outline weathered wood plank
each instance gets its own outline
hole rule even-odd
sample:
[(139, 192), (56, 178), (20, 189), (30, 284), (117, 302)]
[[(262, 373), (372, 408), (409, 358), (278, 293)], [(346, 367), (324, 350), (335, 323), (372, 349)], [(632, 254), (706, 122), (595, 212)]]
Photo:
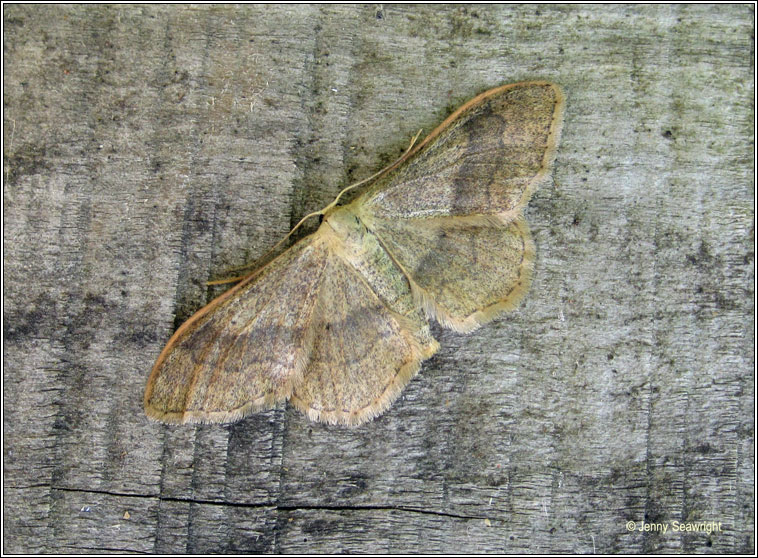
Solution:
[[(754, 105), (754, 16), (752, 5), (593, 6), (4, 6), (4, 552), (443, 552), (754, 552)], [(539, 251), (534, 283), (522, 308), (466, 337), (435, 328), (442, 347), (386, 414), (356, 431), (314, 424), (285, 406), (227, 426), (167, 427), (146, 421), (140, 405), (148, 371), (171, 332), (216, 292), (203, 282), (264, 253), (305, 214), (326, 205), (343, 186), (372, 173), (400, 154), (419, 127), (429, 131), (460, 103), (497, 84), (535, 78), (559, 82), (567, 95), (566, 120), (552, 185), (536, 193), (526, 213)], [(721, 521), (721, 532), (674, 533), (672, 522)], [(627, 521), (669, 524), (667, 533), (627, 531)]]

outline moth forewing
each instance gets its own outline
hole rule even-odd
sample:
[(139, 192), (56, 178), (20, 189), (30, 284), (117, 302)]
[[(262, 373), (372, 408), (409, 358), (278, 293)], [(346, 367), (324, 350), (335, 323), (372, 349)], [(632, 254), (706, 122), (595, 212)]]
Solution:
[(377, 218), (392, 219), (426, 218), (444, 216), (499, 215), (506, 220), (516, 219), (533, 193), (549, 174), (561, 130), (564, 99), (559, 87), (547, 82), (528, 82), (499, 87), (479, 95), (457, 110), (412, 150), (406, 163), (381, 176), (359, 199), (363, 213), (373, 213)]
[(230, 422), (290, 398), (293, 382), (300, 379), (307, 363), (315, 331), (315, 313), (326, 264), (327, 248), (317, 234), (304, 239), (200, 310), (176, 331), (158, 358), (147, 384), (144, 400), (146, 412), (152, 418), (166, 422)]

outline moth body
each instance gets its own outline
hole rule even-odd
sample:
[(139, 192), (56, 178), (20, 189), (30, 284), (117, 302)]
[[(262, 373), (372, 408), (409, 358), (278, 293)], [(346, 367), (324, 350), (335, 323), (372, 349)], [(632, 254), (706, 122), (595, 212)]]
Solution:
[(330, 249), (354, 269), (379, 298), (384, 305), (406, 323), (413, 324), (413, 330), (421, 344), (426, 347), (430, 347), (435, 343), (430, 335), (428, 323), (415, 300), (410, 281), (401, 268), (392, 258), (375, 234), (373, 234), (359, 215), (359, 208), (352, 205), (338, 207), (324, 221), (319, 232), (332, 245)]
[(469, 332), (518, 304), (529, 285), (536, 252), (522, 213), (533, 192), (548, 179), (561, 129), (564, 96), (554, 84), (536, 81), (505, 85), (481, 94), (459, 108), (419, 144), (374, 178), (369, 187), (349, 205), (322, 210), (323, 222), (315, 233), (306, 237), (200, 310), (176, 331), (156, 361), (145, 389), (144, 404), (149, 417), (167, 422), (230, 422), (288, 400), (313, 420), (355, 426), (382, 414), (439, 346), (429, 331), (431, 319), (458, 332)]

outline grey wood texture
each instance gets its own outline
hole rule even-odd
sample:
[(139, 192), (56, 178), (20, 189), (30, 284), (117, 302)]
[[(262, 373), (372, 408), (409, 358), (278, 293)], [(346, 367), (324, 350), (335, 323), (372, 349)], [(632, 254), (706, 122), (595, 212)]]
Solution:
[[(676, 552), (754, 552), (754, 6), (744, 5), (570, 5), (4, 6), (4, 190), (3, 551), (8, 552)], [(153, 362), (176, 327), (218, 292), (204, 283), (262, 255), (304, 215), (327, 204), (342, 187), (383, 167), (401, 153), (417, 129), (431, 130), (459, 105), (492, 86), (529, 79), (548, 79), (562, 85), (568, 99), (553, 183), (537, 192), (526, 212), (538, 250), (534, 283), (521, 308), (466, 336), (434, 327), (442, 346), (386, 414), (357, 430), (314, 424), (286, 405), (231, 425), (169, 427), (148, 421), (141, 408), (144, 385)], [(674, 532), (674, 523), (721, 522), (712, 532)], [(666, 532), (627, 531), (628, 522), (669, 525)]]

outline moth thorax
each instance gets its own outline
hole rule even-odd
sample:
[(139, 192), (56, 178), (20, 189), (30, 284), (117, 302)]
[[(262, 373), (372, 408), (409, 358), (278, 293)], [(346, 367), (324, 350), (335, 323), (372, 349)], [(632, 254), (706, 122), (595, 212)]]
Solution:
[(328, 225), (334, 230), (337, 235), (347, 240), (359, 240), (366, 232), (365, 226), (355, 213), (352, 212), (346, 205), (335, 209), (332, 213), (328, 214), (325, 220)]

